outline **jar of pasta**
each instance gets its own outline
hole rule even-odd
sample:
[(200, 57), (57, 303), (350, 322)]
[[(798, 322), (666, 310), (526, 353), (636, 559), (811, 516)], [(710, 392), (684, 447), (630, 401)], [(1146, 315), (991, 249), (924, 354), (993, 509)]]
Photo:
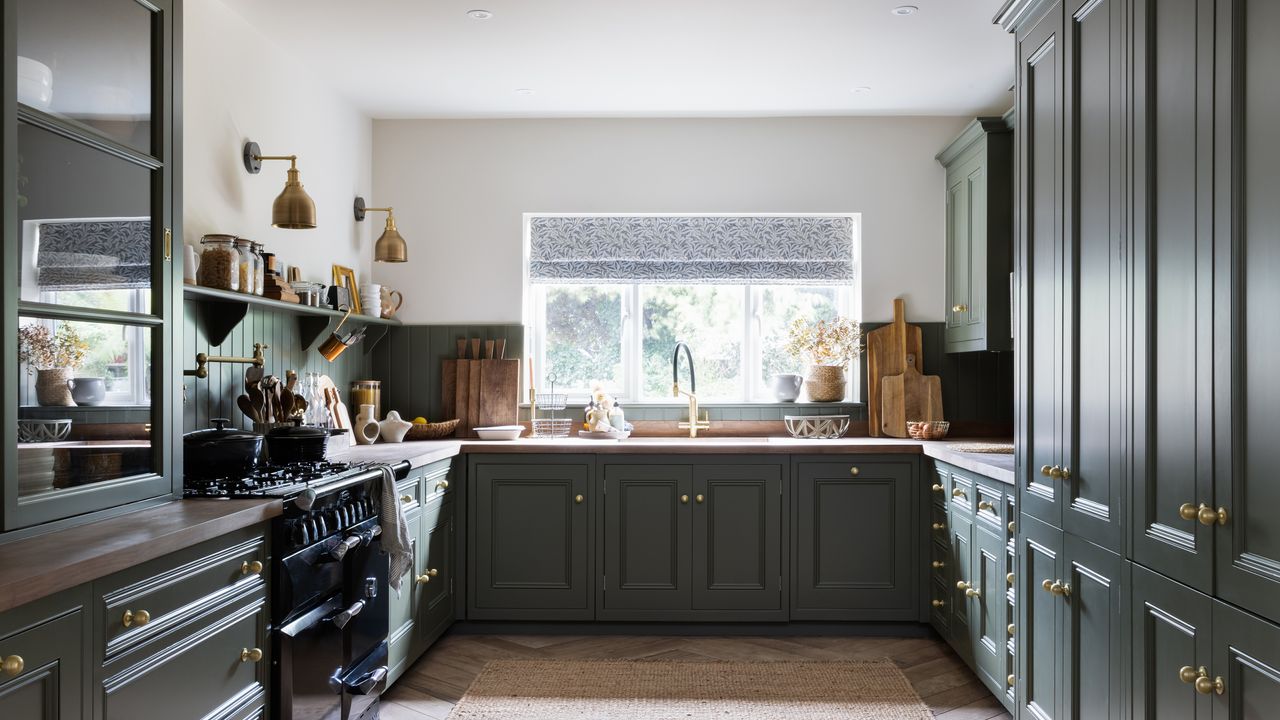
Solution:
[(255, 294), (260, 296), (264, 294), (265, 286), (265, 272), (266, 262), (262, 256), (262, 252), (264, 248), (263, 244), (258, 242), (251, 242), (251, 251), (255, 264), (254, 282), (255, 290)]
[(201, 286), (224, 290), (240, 291), (239, 274), (239, 254), (234, 245), (235, 237), (231, 235), (219, 234), (212, 234), (201, 237), (202, 251), (197, 276), (197, 283)]
[(251, 240), (238, 238), (233, 242), (238, 256), (237, 268), (239, 291), (246, 294), (256, 294), (255, 282), (256, 274), (253, 255), (251, 251)]

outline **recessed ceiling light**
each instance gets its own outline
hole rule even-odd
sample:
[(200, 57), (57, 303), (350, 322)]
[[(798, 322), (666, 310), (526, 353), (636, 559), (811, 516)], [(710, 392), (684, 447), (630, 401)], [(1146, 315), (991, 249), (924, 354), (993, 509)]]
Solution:
[(868, 94), (871, 90), (871, 86), (858, 86), (853, 88), (849, 91), (856, 94)]
[(513, 91), (519, 95), (532, 95), (535, 93), (534, 89), (528, 88), (518, 88)]
[(467, 14), (470, 18), (480, 20), (486, 20), (492, 18), (493, 14), (491, 11), (482, 9), (474, 9), (467, 12)]
[(892, 14), (900, 16), (907, 16), (915, 14), (920, 10), (917, 6), (909, 5), (897, 6), (891, 10)]

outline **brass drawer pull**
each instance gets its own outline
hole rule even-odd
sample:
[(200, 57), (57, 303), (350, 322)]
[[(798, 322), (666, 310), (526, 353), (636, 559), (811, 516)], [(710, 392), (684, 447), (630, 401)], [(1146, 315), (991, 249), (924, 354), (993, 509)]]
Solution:
[(936, 608), (940, 608), (945, 606), (945, 600), (935, 599), (931, 601), (931, 605)]
[(940, 484), (933, 484), (932, 486), (932, 490), (936, 492), (941, 492), (944, 490), (944, 486)]
[(576, 504), (582, 504), (586, 498), (581, 494), (577, 494), (574, 499)]
[(933, 530), (937, 531), (941, 531), (946, 529), (946, 525), (944, 523), (940, 523), (934, 522), (931, 526)]
[(121, 621), (123, 626), (127, 628), (134, 626), (134, 625), (141, 626), (148, 624), (151, 619), (149, 612), (145, 610), (132, 611), (126, 608)]
[(963, 591), (971, 589), (972, 586), (967, 582), (962, 580), (957, 582), (956, 585), (957, 589)]
[(1179, 671), (1179, 678), (1181, 682), (1193, 685), (1198, 676), (1196, 669), (1190, 666), (1183, 666)]
[(1183, 666), (1179, 671), (1179, 678), (1182, 682), (1192, 684), (1197, 693), (1204, 695), (1217, 694), (1222, 696), (1225, 692), (1225, 681), (1220, 675), (1210, 680), (1206, 667), (1202, 666), (1195, 670), (1188, 666)]
[(415, 580), (418, 585), (424, 585), (430, 582), (431, 578), (430, 573), (427, 573), (417, 576)]
[(852, 466), (850, 469), (850, 476), (858, 476), (860, 473), (860, 469), (856, 466)]
[(985, 510), (994, 512), (994, 506), (991, 502), (987, 501), (979, 501), (977, 506), (978, 510)]
[(1011, 521), (1007, 523), (1007, 528), (1010, 533), (1016, 533), (1016, 521)]
[(981, 594), (980, 590), (970, 588), (965, 590), (966, 597), (975, 598), (980, 598)]
[(1069, 584), (1065, 584), (1058, 580), (1052, 580), (1046, 579), (1042, 581), (1042, 588), (1054, 595), (1063, 596), (1069, 596), (1071, 593), (1071, 588)]
[(1009, 636), (1013, 636), (1015, 633), (1015, 629), (1016, 629), (1014, 624), (1008, 624), (1007, 627), (1007, 632)]
[(1201, 502), (1198, 507), (1186, 502), (1179, 507), (1179, 516), (1186, 520), (1198, 520), (1202, 525), (1209, 526), (1215, 525), (1224, 526), (1228, 523), (1228, 511), (1221, 506), (1216, 510)]
[(953, 498), (959, 498), (967, 500), (967, 495), (963, 489), (957, 487), (952, 490), (951, 494)]
[(244, 575), (251, 575), (249, 574), (260, 575), (263, 571), (264, 567), (262, 563), (256, 559), (252, 561), (243, 561), (241, 567), (241, 574)]
[(695, 497), (695, 502), (699, 504), (701, 504), (705, 502), (705, 496), (701, 494), (697, 494)]
[(689, 501), (689, 495), (683, 493), (680, 497), (680, 502), (683, 504), (687, 504)]
[(964, 304), (957, 304), (952, 307), (952, 311), (955, 313), (963, 313), (968, 311), (968, 306)]
[(263, 651), (258, 648), (243, 648), (240, 654), (240, 662), (253, 662), (255, 663), (261, 661), (263, 657)]
[(1015, 574), (1011, 572), (1006, 575), (1006, 581), (1008, 585), (1012, 586), (1015, 581)]
[(1011, 674), (1007, 676), (1006, 681), (1009, 686), (1014, 686), (1016, 681), (1015, 675)]
[(435, 489), (438, 491), (447, 490), (449, 487), (449, 480), (441, 480), (436, 483)]
[(931, 562), (931, 567), (935, 569), (940, 569), (945, 567), (945, 562), (936, 560)]
[(400, 501), (405, 504), (411, 504), (414, 500), (412, 495), (405, 494), (400, 497)]
[(20, 674), (23, 670), (25, 666), (24, 660), (21, 656), (15, 655), (11, 655), (0, 660), (0, 671), (12, 677)]

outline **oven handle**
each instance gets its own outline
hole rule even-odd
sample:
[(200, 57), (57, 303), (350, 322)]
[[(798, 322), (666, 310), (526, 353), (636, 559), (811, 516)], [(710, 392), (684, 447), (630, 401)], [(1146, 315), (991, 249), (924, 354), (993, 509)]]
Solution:
[(336, 627), (340, 629), (344, 628), (352, 619), (361, 613), (365, 606), (365, 600), (356, 600), (351, 606), (334, 616), (333, 621)]
[(345, 683), (345, 687), (351, 694), (358, 695), (380, 694), (388, 673), (388, 668), (384, 666), (379, 666), (352, 682)]
[(279, 631), (286, 636), (295, 637), (310, 628), (329, 618), (341, 608), (341, 599), (339, 595), (335, 595), (331, 599), (285, 625), (281, 627)]

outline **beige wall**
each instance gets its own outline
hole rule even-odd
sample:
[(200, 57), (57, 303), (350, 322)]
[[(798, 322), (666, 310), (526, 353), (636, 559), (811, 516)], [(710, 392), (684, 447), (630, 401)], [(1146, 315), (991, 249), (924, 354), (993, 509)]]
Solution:
[[(369, 223), (356, 224), (350, 208), (355, 194), (369, 195), (371, 184), (371, 121), (288, 53), (288, 37), (268, 37), (219, 0), (201, 0), (184, 5), (184, 98), (183, 234), (186, 242), (195, 244), (204, 233), (225, 232), (261, 240), (286, 263), (299, 266), (306, 278), (328, 283), (332, 263), (353, 267), (362, 281), (368, 277), (372, 256)], [(303, 186), (317, 203), (318, 227), (313, 230), (283, 230), (270, 227), (271, 204), (284, 186), (288, 162), (267, 162), (259, 175), (248, 175), (241, 161), (241, 147), (248, 138), (257, 142), (266, 154), (298, 154)]]
[(944, 310), (944, 173), (933, 157), (970, 119), (952, 118), (614, 119), (488, 120), (374, 120), (373, 129), (374, 204), (395, 206), (399, 229), (410, 243), (410, 261), (403, 265), (379, 265), (373, 269), (378, 280), (404, 291), (406, 301), (400, 317), (412, 323), (519, 322), (522, 318), (522, 218), (524, 212), (857, 212), (862, 214), (863, 320), (891, 320), (891, 299), (905, 296), (911, 320), (941, 321)]

